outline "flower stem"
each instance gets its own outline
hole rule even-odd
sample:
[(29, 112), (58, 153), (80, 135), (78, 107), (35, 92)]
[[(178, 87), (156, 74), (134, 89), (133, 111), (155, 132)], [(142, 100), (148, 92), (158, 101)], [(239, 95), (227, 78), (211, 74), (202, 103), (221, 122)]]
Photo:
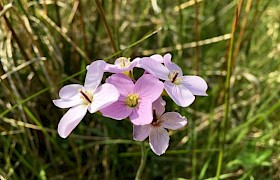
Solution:
[(148, 151), (146, 150), (145, 143), (143, 142), (141, 142), (141, 162), (139, 167), (137, 171), (137, 173), (135, 179), (136, 180), (140, 180), (141, 178), (142, 173), (145, 167), (147, 157), (147, 153)]

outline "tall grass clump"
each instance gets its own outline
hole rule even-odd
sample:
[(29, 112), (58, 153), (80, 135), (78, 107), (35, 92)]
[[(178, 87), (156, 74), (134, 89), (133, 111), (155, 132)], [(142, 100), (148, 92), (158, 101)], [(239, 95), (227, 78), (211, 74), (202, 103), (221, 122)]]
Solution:
[[(15, 0), (0, 0), (0, 138), (0, 179), (134, 179), (135, 175), (139, 179), (280, 179), (280, 128), (279, 124), (280, 102), (280, 35), (279, 12), (280, 4), (276, 1), (244, 0), (226, 1), (222, 0), (210, 1), (201, 0), (177, 1), (156, 0), (146, 1), (95, 0), (37, 1)], [(131, 124), (127, 121), (115, 121), (97, 114), (85, 116), (81, 123), (67, 139), (60, 138), (57, 133), (57, 124), (65, 111), (55, 107), (51, 100), (58, 98), (58, 91), (64, 85), (74, 83), (83, 84), (87, 65), (98, 59), (103, 59), (110, 63), (121, 56), (134, 58), (156, 54), (163, 55), (168, 52), (173, 55), (173, 61), (182, 67), (184, 74), (202, 76), (208, 84), (207, 97), (197, 98), (194, 104), (186, 108), (177, 107), (168, 97), (166, 107), (167, 111), (177, 111), (188, 119), (188, 125), (177, 131), (169, 131), (171, 139), (169, 148), (164, 155), (158, 156), (148, 149), (147, 140), (143, 143), (133, 141)]]

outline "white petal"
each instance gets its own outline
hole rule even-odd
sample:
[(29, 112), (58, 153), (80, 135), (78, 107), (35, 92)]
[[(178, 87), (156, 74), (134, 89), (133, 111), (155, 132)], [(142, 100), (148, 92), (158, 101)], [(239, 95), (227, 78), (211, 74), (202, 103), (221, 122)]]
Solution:
[(117, 89), (114, 85), (106, 83), (97, 88), (96, 90), (93, 94), (93, 100), (92, 102), (90, 107), (89, 105), (89, 112), (92, 113), (93, 113), (103, 108), (104, 108), (117, 101), (119, 97), (119, 93)]
[(151, 129), (152, 128), (150, 124), (149, 125), (145, 125), (141, 126), (133, 125), (133, 139), (139, 141), (143, 141), (149, 136)]
[(168, 112), (164, 114), (160, 117), (159, 121), (161, 126), (168, 129), (174, 130), (184, 127), (187, 123), (187, 119), (179, 114), (180, 113), (174, 112)]
[(164, 80), (168, 80), (169, 79), (168, 77), (169, 71), (165, 66), (158, 62), (148, 57), (143, 57), (145, 58), (142, 58), (140, 62), (139, 61), (141, 67), (148, 72), (153, 75), (160, 79)]
[(181, 85), (176, 85), (170, 82), (166, 81), (165, 80), (164, 87), (165, 89), (168, 94), (174, 102), (178, 105), (182, 107), (186, 107), (193, 103), (195, 99), (195, 96), (185, 87)]
[(208, 87), (207, 84), (204, 79), (198, 76), (183, 76), (182, 79), (182, 85), (189, 89), (194, 95), (196, 95), (207, 96), (207, 95), (206, 91)]
[(162, 155), (167, 150), (169, 143), (169, 135), (167, 131), (164, 128), (160, 127), (156, 127), (152, 129), (149, 136), (149, 143), (151, 148), (154, 153), (158, 155)]
[(82, 85), (78, 84), (69, 84), (71, 85), (67, 85), (61, 88), (59, 92), (59, 97), (62, 99), (70, 99), (79, 94), (79, 90), (78, 92), (79, 89), (83, 90), (85, 88)]
[(53, 100), (53, 102), (57, 107), (62, 108), (67, 108), (75, 106), (81, 104), (81, 100), (79, 98), (78, 96), (78, 98), (74, 98), (69, 100), (63, 99), (59, 99)]
[(69, 109), (66, 113), (61, 119), (58, 125), (58, 133), (62, 138), (66, 138), (80, 122), (83, 118), (85, 115), (87, 111), (87, 106), (81, 105), (79, 105)]
[(99, 61), (95, 61), (89, 65), (85, 80), (84, 85), (84, 86), (86, 90), (90, 90), (94, 91), (99, 85), (102, 79), (105, 67), (106, 67), (106, 62), (102, 60), (97, 60)]

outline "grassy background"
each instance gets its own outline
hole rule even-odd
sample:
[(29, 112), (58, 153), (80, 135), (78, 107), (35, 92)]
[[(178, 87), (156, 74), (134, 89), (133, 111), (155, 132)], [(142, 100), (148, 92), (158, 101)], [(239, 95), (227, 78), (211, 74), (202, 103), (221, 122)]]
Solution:
[(167, 98), (167, 111), (177, 111), (187, 117), (189, 124), (183, 129), (176, 131), (170, 131), (171, 139), (169, 148), (165, 154), (159, 157), (149, 151), (146, 165), (142, 175), (142, 179), (216, 179), (280, 179), (280, 128), (279, 124), (280, 102), (280, 34), (279, 13), (280, 5), (277, 1), (245, 0), (234, 1), (223, 0), (170, 1), (166, 0), (136, 1), (122, 0), (102, 1), (98, 7), (96, 1), (84, 0), (69, 0), (65, 1), (53, 0), (38, 1), (14, 0), (11, 5), (8, 0), (0, 0), (0, 54), (1, 62), (0, 73), (1, 77), (0, 100), (0, 179), (133, 179), (140, 163), (141, 153), (139, 143), (132, 140), (132, 127), (129, 121), (115, 121), (96, 114), (87, 116), (67, 139), (60, 138), (56, 130), (58, 122), (66, 110), (59, 109), (52, 104), (51, 100), (57, 98), (59, 89), (65, 84), (76, 83), (83, 83), (86, 65), (97, 59), (105, 59), (112, 63), (119, 56), (133, 57), (170, 52), (173, 56), (173, 60), (181, 66), (185, 74), (198, 74), (209, 83), (208, 97), (197, 97), (196, 102), (187, 108), (179, 108)]

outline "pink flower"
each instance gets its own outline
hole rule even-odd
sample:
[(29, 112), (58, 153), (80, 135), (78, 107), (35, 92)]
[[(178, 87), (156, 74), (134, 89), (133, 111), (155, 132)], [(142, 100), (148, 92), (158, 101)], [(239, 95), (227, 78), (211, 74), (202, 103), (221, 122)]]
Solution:
[(91, 113), (93, 113), (111, 104), (117, 100), (119, 96), (118, 90), (111, 84), (106, 83), (100, 86), (99, 85), (102, 79), (104, 71), (106, 64), (104, 61), (100, 60), (94, 62), (88, 66), (88, 71), (85, 79), (84, 86), (77, 84), (72, 84), (64, 86), (60, 91), (59, 94), (60, 99), (54, 100), (53, 99), (53, 103), (58, 107), (63, 108), (70, 108), (66, 113), (61, 119), (58, 125), (58, 133), (62, 138), (66, 138), (80, 122), (86, 114), (87, 110)]
[[(173, 101), (178, 105), (182, 107), (186, 107), (193, 103), (195, 99), (194, 95), (207, 96), (206, 91), (208, 87), (204, 79), (198, 76), (183, 76), (181, 68), (176, 64), (171, 62), (171, 54), (168, 53), (163, 57), (164, 65), (159, 62), (152, 60), (148, 57), (145, 57), (140, 60), (140, 66), (148, 72), (153, 75), (160, 79), (165, 80), (164, 84), (164, 88)], [(158, 55), (158, 59), (160, 59)]]
[(136, 58), (131, 62), (130, 63), (130, 58), (121, 57), (117, 59), (116, 58), (114, 65), (112, 64), (108, 64), (106, 65), (105, 70), (107, 72), (116, 73), (120, 73), (132, 70), (136, 65), (137, 67), (138, 61), (139, 63), (140, 58)]
[(164, 63), (164, 60), (162, 56), (158, 54), (153, 54), (155, 55), (150, 56), (150, 58), (160, 63)]
[(162, 98), (159, 98), (158, 100), (153, 103), (154, 115), (154, 116), (153, 120), (151, 124), (141, 126), (133, 125), (133, 136), (134, 140), (140, 141), (144, 141), (149, 135), (149, 143), (151, 148), (154, 153), (158, 155), (162, 155), (167, 150), (169, 143), (169, 135), (166, 129), (175, 130), (184, 127), (187, 123), (187, 119), (176, 112), (167, 112), (163, 114), (165, 102)]
[(133, 82), (130, 78), (123, 74), (115, 74), (108, 78), (106, 82), (114, 85), (118, 90), (120, 94), (118, 101), (114, 103), (107, 107), (100, 110), (102, 112), (103, 116), (110, 117), (117, 120), (121, 120), (129, 117), (133, 124), (138, 125), (142, 125), (151, 123), (153, 119), (152, 110), (152, 102), (156, 100), (161, 94), (163, 90), (163, 83), (153, 76), (148, 74), (143, 75), (139, 78), (135, 84)]

